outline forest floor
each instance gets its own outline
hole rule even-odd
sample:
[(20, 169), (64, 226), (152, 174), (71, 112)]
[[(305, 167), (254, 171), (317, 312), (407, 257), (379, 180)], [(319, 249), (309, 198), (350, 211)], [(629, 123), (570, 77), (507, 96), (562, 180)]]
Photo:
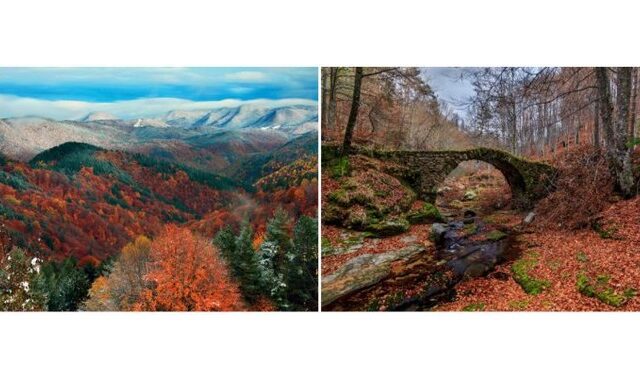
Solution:
[[(617, 310), (640, 311), (640, 298), (636, 294), (640, 286), (640, 196), (633, 199), (613, 202), (602, 214), (602, 226), (598, 231), (587, 229), (566, 231), (545, 229), (523, 228), (517, 239), (522, 248), (524, 259), (530, 262), (528, 276), (546, 283), (546, 288), (540, 294), (529, 294), (510, 276), (499, 280), (490, 276), (471, 279), (458, 285), (456, 299), (451, 302), (440, 304), (433, 310), (465, 310), (524, 311), (613, 311)], [(496, 266), (495, 270), (512, 274), (514, 262), (506, 262)]]
[[(640, 296), (635, 295), (640, 288), (640, 197), (627, 200), (613, 200), (601, 214), (596, 227), (577, 230), (541, 228), (536, 223), (524, 224), (526, 213), (509, 209), (510, 191), (504, 179), (495, 169), (468, 167), (450, 178), (442, 186), (437, 206), (448, 220), (462, 220), (462, 210), (474, 209), (478, 222), (461, 230), (470, 241), (485, 240), (492, 231), (506, 231), (508, 235), (505, 258), (483, 276), (466, 278), (455, 285), (453, 295), (425, 309), (436, 311), (589, 311), (640, 310)], [(385, 310), (424, 291), (425, 281), (436, 266), (436, 248), (430, 238), (431, 224), (419, 224), (411, 227), (407, 232), (389, 238), (369, 238), (365, 234), (323, 224), (322, 276), (334, 273), (354, 258), (364, 255), (381, 254), (411, 246), (421, 246), (424, 250), (420, 260), (394, 262), (389, 277), (333, 303), (327, 310)], [(475, 193), (473, 199), (464, 199), (470, 189)], [(328, 250), (341, 253), (327, 255)]]

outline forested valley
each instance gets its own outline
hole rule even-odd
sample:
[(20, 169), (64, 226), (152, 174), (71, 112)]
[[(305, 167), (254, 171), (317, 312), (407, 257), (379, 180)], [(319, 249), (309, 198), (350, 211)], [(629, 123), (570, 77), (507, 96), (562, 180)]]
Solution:
[[(460, 68), (328, 67), (322, 69), (322, 310), (513, 310), (638, 310), (640, 282), (640, 126), (638, 100), (640, 69), (628, 67), (508, 67)], [(463, 95), (454, 98), (444, 95), (447, 91)]]
[(239, 153), (227, 170), (207, 170), (187, 163), (205, 161), (199, 150), (191, 149), (187, 160), (176, 154), (167, 159), (160, 154), (128, 152), (75, 142), (68, 142), (43, 151), (26, 162), (0, 156), (0, 309), (7, 311), (295, 311), (317, 310), (317, 132), (310, 132), (277, 144), (275, 148), (255, 152), (247, 151), (242, 140), (231, 140)]

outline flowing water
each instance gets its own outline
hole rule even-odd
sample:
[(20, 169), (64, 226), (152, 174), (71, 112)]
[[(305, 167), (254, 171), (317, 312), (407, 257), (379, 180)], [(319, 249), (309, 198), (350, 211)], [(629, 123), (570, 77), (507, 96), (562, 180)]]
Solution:
[[(486, 226), (480, 218), (474, 217), (461, 221), (454, 221), (447, 224), (445, 230), (437, 240), (436, 259), (444, 264), (427, 278), (424, 292), (417, 296), (409, 298), (393, 306), (390, 310), (428, 310), (440, 303), (452, 300), (456, 295), (455, 286), (462, 281), (472, 278), (488, 275), (500, 280), (507, 280), (511, 275), (507, 273), (494, 271), (496, 265), (516, 259), (521, 252), (516, 242), (515, 236), (512, 232), (499, 240), (474, 240), (473, 237), (481, 233)], [(477, 231), (472, 234), (464, 233), (465, 226), (474, 224)]]

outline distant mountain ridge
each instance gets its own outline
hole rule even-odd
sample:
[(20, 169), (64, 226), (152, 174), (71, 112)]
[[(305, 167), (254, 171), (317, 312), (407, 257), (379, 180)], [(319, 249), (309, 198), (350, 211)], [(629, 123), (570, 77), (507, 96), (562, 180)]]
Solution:
[(207, 128), (223, 128), (230, 129), (251, 128), (278, 129), (295, 134), (297, 128), (307, 123), (317, 124), (318, 120), (317, 106), (303, 105), (273, 106), (254, 104), (245, 104), (234, 107), (221, 107), (208, 110), (172, 110), (161, 116), (140, 118), (128, 120), (120, 119), (113, 115), (106, 112), (93, 112), (76, 121), (83, 122), (101, 122), (110, 121), (130, 124), (135, 127), (147, 126), (152, 127), (172, 127), (188, 129)]
[(118, 118), (110, 113), (97, 111), (98, 112), (92, 112), (87, 115), (83, 118), (82, 117), (81, 121), (88, 122), (92, 121), (111, 120), (117, 120)]
[(312, 123), (317, 124), (318, 120), (317, 106), (298, 105), (274, 107), (249, 104), (236, 107), (226, 107), (218, 108), (208, 111), (171, 111), (161, 119), (169, 125), (175, 127), (191, 129), (198, 128), (224, 128), (229, 129), (252, 128), (265, 128), (278, 129), (295, 134), (298, 128), (306, 123)]
[[(109, 149), (116, 149), (135, 152), (142, 151), (158, 151), (167, 156), (193, 155), (187, 151), (189, 147), (206, 151), (194, 163), (203, 167), (212, 162), (214, 168), (220, 168), (230, 164), (223, 162), (235, 158), (238, 152), (247, 154), (272, 149), (296, 137), (312, 131), (318, 131), (318, 115), (317, 106), (304, 105), (270, 106), (255, 104), (245, 104), (237, 107), (223, 107), (206, 110), (173, 110), (156, 117), (121, 120), (108, 113), (100, 111), (91, 113), (79, 120), (55, 120), (38, 117), (0, 119), (0, 152), (10, 158), (24, 161), (28, 161), (40, 152), (70, 141), (86, 143)], [(231, 135), (223, 135), (223, 131), (234, 132), (238, 140), (225, 143), (223, 149), (230, 149), (235, 153), (229, 156), (228, 151), (220, 151), (220, 141), (229, 141)]]

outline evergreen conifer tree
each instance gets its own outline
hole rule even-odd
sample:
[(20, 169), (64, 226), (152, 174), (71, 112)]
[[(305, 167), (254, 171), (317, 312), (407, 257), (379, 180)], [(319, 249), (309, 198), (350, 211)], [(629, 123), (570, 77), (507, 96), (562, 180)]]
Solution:
[(266, 228), (265, 241), (273, 242), (277, 248), (274, 259), (274, 267), (277, 275), (278, 274), (286, 275), (286, 255), (291, 251), (291, 240), (288, 228), (290, 217), (283, 209), (279, 208), (275, 211), (273, 218), (268, 221)]
[(318, 246), (317, 241), (318, 237), (317, 232), (317, 220), (311, 218), (306, 216), (302, 216), (295, 225), (293, 236), (293, 245), (291, 253), (287, 257), (287, 297), (289, 302), (295, 310), (317, 310), (317, 267), (318, 261), (317, 252)]
[(75, 258), (68, 258), (61, 262), (54, 261), (43, 264), (33, 284), (34, 290), (46, 296), (46, 300), (47, 309), (51, 311), (75, 311), (88, 294), (90, 283), (85, 272), (77, 266), (77, 262)]
[(235, 242), (235, 247), (234, 260), (237, 261), (238, 270), (237, 279), (240, 284), (240, 289), (245, 299), (248, 303), (252, 303), (258, 300), (264, 293), (264, 288), (261, 279), (259, 264), (259, 259), (253, 248), (253, 230), (249, 222), (245, 220), (242, 226), (239, 234)]
[(231, 227), (227, 225), (218, 232), (214, 239), (214, 243), (218, 248), (222, 256), (228, 264), (232, 277), (238, 278), (241, 273), (241, 268), (235, 254), (236, 252), (236, 237)]

